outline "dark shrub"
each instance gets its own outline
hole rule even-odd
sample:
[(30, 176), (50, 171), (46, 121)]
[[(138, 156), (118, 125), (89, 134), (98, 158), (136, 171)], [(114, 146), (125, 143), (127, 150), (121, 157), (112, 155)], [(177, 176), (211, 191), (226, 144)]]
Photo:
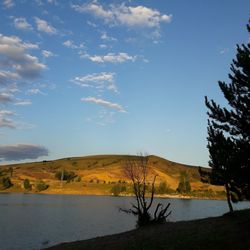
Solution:
[(72, 181), (76, 176), (77, 178), (77, 176), (73, 171), (59, 170), (61, 171), (57, 171), (55, 174), (55, 178), (59, 180), (66, 180), (68, 182)]
[(43, 181), (41, 180), (36, 183), (36, 187), (37, 191), (40, 191), (38, 192), (45, 190), (50, 186)]
[(8, 177), (4, 177), (0, 178), (0, 189), (6, 189), (11, 187), (12, 186), (11, 179)]
[(29, 179), (25, 179), (23, 182), (23, 186), (25, 190), (31, 190), (32, 188), (31, 184), (30, 183)]
[(119, 196), (121, 193), (126, 191), (126, 187), (125, 185), (121, 185), (120, 183), (116, 184), (111, 188), (111, 193), (115, 196)]

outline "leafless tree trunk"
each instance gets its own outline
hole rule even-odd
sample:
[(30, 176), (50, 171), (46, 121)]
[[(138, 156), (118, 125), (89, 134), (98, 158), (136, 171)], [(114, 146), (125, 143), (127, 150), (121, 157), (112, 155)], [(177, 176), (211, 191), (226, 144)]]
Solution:
[(147, 186), (150, 167), (149, 166), (149, 157), (147, 156), (139, 155), (139, 156), (125, 160), (122, 164), (122, 168), (125, 176), (131, 180), (133, 187), (133, 191), (135, 195), (136, 200), (136, 204), (132, 204), (132, 208), (128, 210), (121, 209), (123, 211), (134, 214), (138, 217), (137, 225), (140, 227), (152, 223), (158, 223), (166, 221), (166, 218), (170, 215), (171, 211), (167, 213), (170, 203), (165, 207), (160, 203), (158, 203), (155, 209), (153, 216), (151, 215), (149, 211), (152, 206), (154, 198), (155, 191), (155, 187), (156, 175), (153, 176), (153, 179), (150, 185), (149, 198), (150, 199), (146, 199), (146, 194), (148, 187)]

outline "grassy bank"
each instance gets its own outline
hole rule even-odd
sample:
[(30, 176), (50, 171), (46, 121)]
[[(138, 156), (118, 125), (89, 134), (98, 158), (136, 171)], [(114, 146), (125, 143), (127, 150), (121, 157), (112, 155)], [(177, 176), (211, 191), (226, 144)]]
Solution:
[(238, 211), (231, 215), (226, 215), (219, 217), (196, 220), (191, 221), (173, 222), (160, 225), (156, 225), (115, 235), (100, 237), (88, 240), (60, 244), (56, 246), (48, 248), (50, 250), (68, 250), (73, 249), (77, 250), (88, 249), (117, 249), (121, 250), (130, 249), (170, 249), (174, 250), (179, 249), (210, 249), (230, 249), (235, 250), (246, 249), (250, 249), (250, 209)]

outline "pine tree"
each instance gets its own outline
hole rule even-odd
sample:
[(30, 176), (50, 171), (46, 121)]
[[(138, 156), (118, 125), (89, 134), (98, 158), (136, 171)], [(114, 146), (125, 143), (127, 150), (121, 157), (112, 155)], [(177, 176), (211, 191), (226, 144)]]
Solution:
[[(250, 200), (250, 42), (246, 45), (242, 44), (241, 46), (237, 45), (237, 52), (236, 57), (233, 61), (230, 68), (231, 72), (229, 75), (229, 83), (219, 81), (219, 86), (224, 96), (228, 103), (228, 107), (221, 107), (213, 100), (209, 101), (205, 96), (205, 103), (208, 109), (207, 113), (209, 117), (208, 124), (208, 147), (210, 155), (210, 159), (209, 164), (212, 169), (210, 173), (204, 171), (200, 169), (200, 173), (203, 181), (209, 181), (213, 184), (224, 185), (226, 190), (229, 207), (231, 213), (233, 210), (231, 201), (236, 201), (246, 199)], [(250, 31), (250, 19), (247, 27), (249, 33)]]

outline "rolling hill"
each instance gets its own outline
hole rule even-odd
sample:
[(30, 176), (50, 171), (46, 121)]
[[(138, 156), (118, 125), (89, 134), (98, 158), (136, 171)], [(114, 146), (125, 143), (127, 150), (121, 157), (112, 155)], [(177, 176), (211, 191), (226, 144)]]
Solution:
[[(118, 183), (127, 187), (125, 195), (129, 195), (132, 193), (129, 181), (124, 175), (122, 168), (122, 162), (137, 158), (139, 156), (121, 155), (100, 155), (96, 156), (74, 157), (49, 161), (15, 164), (4, 166), (0, 166), (0, 170), (3, 176), (10, 176), (13, 187), (3, 190), (6, 192), (24, 192), (23, 181), (28, 178), (32, 186), (31, 192), (37, 192), (35, 185), (40, 180), (44, 181), (49, 187), (41, 193), (60, 194), (74, 194), (97, 195), (110, 195), (112, 187)], [(213, 198), (224, 197), (223, 187), (201, 183), (198, 171), (198, 167), (186, 165), (170, 161), (157, 156), (151, 155), (149, 159), (150, 172), (148, 182), (152, 180), (154, 175), (157, 175), (156, 187), (162, 182), (166, 182), (172, 195), (176, 194), (175, 191), (179, 184), (180, 172), (186, 171), (190, 177), (190, 182), (192, 189), (192, 196), (196, 196), (202, 198), (208, 197)], [(69, 182), (60, 180), (60, 173), (67, 173), (74, 172), (73, 179)], [(58, 180), (55, 176), (58, 171), (59, 175)]]

